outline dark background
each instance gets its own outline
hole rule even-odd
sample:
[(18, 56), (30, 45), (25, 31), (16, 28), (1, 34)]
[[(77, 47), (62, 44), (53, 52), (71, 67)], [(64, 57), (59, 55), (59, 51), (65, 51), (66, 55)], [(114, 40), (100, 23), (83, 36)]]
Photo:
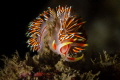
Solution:
[(1, 4), (2, 4), (0, 13), (1, 13), (0, 17), (1, 15), (0, 35), (1, 33), (0, 40), (1, 44), (0, 45), (1, 46), (0, 51), (0, 55), (4, 55), (2, 54), (9, 56), (12, 54), (14, 54), (15, 50), (18, 50), (19, 53), (22, 58), (25, 54), (25, 53), (29, 51), (29, 48), (27, 48), (27, 44), (26, 43), (27, 39), (25, 35), (29, 22), (36, 18), (37, 16), (45, 10), (47, 10), (47, 7), (51, 7), (54, 8), (59, 5), (65, 5), (72, 6), (78, 16), (80, 16), (84, 19), (82, 20), (88, 22), (85, 24), (86, 32), (88, 36), (88, 41), (89, 46), (86, 48), (88, 53), (90, 53), (93, 51), (98, 53), (104, 51), (102, 50), (106, 50), (108, 52), (115, 51), (119, 51), (120, 49), (120, 0), (77, 0), (34, 0), (26, 2), (25, 1), (21, 1), (15, 0), (17, 1), (13, 1), (9, 0), (11, 1), (1, 2)]

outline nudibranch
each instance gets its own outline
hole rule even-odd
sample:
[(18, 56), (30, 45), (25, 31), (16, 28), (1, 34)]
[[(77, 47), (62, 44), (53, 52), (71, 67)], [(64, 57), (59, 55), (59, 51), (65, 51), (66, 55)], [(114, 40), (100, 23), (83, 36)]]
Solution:
[(86, 44), (87, 37), (84, 29), (83, 28), (83, 24), (86, 22), (82, 22), (81, 19), (82, 18), (77, 18), (77, 16), (73, 14), (71, 10), (71, 5), (70, 7), (66, 6), (59, 6), (55, 8), (57, 9), (56, 10), (52, 9), (53, 8), (48, 7), (48, 10), (43, 12), (43, 13), (39, 15), (36, 19), (31, 22), (30, 23), (27, 34), (27, 37), (29, 37), (28, 42), (27, 40), (28, 46), (33, 51), (41, 51), (42, 48), (44, 44), (44, 37), (47, 35), (49, 35), (48, 46), (49, 44), (50, 49), (54, 52), (63, 56), (64, 56), (65, 60), (71, 62), (77, 61), (83, 58), (84, 56), (84, 54), (83, 54), (79, 57), (74, 57), (69, 55), (71, 54), (73, 55), (81, 53), (82, 50), (86, 50), (84, 48), (89, 44)]

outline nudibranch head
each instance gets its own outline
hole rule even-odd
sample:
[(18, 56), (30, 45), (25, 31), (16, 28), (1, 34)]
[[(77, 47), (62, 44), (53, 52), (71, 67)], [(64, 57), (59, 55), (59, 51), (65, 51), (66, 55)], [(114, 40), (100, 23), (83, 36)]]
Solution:
[(59, 6), (55, 8), (57, 9), (56, 10), (52, 9), (49, 6), (47, 11), (45, 11), (41, 14), (34, 20), (30, 23), (29, 28), (27, 33), (27, 37), (29, 37), (28, 42), (27, 40), (28, 45), (32, 51), (40, 51), (42, 48), (44, 44), (44, 37), (47, 35), (49, 35), (48, 46), (49, 44), (50, 49), (54, 52), (64, 56), (66, 61), (68, 61), (72, 62), (77, 61), (83, 58), (84, 54), (82, 54), (82, 56), (75, 58), (72, 56), (82, 52), (80, 51), (85, 50), (84, 48), (87, 46), (89, 45), (87, 44), (86, 43), (87, 37), (82, 25), (86, 22), (82, 22), (81, 19), (82, 18), (77, 18), (77, 16), (72, 14), (71, 11), (71, 5), (70, 7), (64, 6)]

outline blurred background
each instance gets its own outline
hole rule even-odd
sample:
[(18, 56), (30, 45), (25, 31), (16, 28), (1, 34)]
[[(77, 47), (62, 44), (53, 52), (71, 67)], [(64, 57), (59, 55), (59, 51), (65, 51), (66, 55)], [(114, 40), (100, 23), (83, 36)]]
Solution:
[(48, 7), (54, 8), (58, 6), (59, 5), (63, 6), (65, 5), (72, 6), (72, 7), (76, 14), (77, 15), (83, 18), (83, 21), (86, 21), (85, 27), (87, 35), (88, 35), (88, 39), (87, 43), (90, 45), (86, 48), (88, 53), (90, 53), (93, 51), (97, 53), (101, 52), (104, 50), (108, 51), (106, 52), (119, 51), (120, 49), (120, 0), (35, 0), (26, 2), (21, 0), (11, 1), (12, 0), (5, 2), (3, 0), (2, 4), (5, 6), (1, 6), (1, 21), (2, 21), (0, 26), (1, 26), (0, 33), (1, 31), (1, 42), (0, 55), (3, 55), (3, 54), (9, 56), (15, 52), (17, 50), (22, 58), (25, 54), (25, 53), (29, 51), (29, 48), (27, 48), (27, 44), (26, 43), (27, 39), (25, 35), (26, 32), (28, 28), (27, 27), (30, 21), (31, 21), (36, 18), (39, 14), (46, 10), (47, 10)]

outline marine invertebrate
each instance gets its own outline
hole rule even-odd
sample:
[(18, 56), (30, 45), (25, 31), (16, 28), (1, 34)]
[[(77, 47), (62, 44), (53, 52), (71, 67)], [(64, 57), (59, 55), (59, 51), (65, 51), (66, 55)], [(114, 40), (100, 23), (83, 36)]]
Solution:
[(44, 39), (47, 35), (48, 39), (48, 44), (51, 50), (56, 53), (61, 55), (64, 56), (65, 60), (70, 62), (77, 61), (83, 58), (84, 54), (81, 55), (83, 56), (77, 57), (73, 57), (75, 54), (80, 53), (83, 49), (84, 51), (84, 47), (87, 46), (86, 41), (86, 35), (84, 30), (82, 26), (85, 22), (82, 22), (80, 18), (79, 18), (71, 12), (71, 5), (70, 7), (64, 6), (64, 7), (59, 6), (55, 9), (57, 10), (51, 9), (49, 6), (47, 11), (45, 11), (41, 14), (34, 20), (30, 23), (29, 28), (27, 34), (27, 35), (29, 38), (27, 42), (28, 44), (28, 48), (29, 46), (32, 51), (41, 51), (43, 46), (44, 46)]

